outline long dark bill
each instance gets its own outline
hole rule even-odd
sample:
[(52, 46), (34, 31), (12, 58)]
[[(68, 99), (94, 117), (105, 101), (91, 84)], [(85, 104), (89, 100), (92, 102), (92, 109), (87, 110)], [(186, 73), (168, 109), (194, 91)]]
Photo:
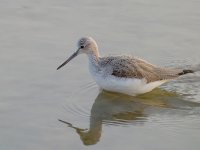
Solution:
[(57, 70), (64, 66), (65, 65), (71, 60), (78, 55), (78, 50), (70, 56), (66, 61), (57, 68)]

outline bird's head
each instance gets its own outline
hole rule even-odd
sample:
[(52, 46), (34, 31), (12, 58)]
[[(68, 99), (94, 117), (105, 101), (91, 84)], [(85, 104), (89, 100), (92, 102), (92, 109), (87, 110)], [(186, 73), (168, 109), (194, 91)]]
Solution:
[(95, 40), (93, 38), (89, 37), (84, 37), (79, 40), (77, 46), (78, 44), (78, 49), (62, 64), (57, 68), (57, 70), (64, 66), (65, 65), (71, 60), (77, 56), (77, 55), (82, 54), (84, 53), (88, 55), (93, 54), (98, 56), (99, 55), (98, 52), (98, 47)]

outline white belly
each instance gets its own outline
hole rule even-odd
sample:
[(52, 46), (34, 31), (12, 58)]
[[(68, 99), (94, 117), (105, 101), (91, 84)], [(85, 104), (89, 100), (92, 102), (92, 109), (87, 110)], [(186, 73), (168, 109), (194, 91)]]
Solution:
[(99, 74), (93, 72), (92, 75), (97, 84), (103, 89), (109, 91), (122, 93), (134, 96), (139, 94), (143, 94), (144, 93), (149, 92), (155, 88), (166, 82), (167, 82), (167, 80), (157, 81), (149, 83), (148, 82), (147, 84), (145, 79), (127, 78), (122, 78), (116, 77), (112, 75), (108, 75), (106, 76)]

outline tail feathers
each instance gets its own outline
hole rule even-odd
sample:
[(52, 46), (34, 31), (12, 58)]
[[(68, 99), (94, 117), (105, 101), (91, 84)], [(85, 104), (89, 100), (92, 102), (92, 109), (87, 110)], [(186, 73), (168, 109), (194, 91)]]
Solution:
[(192, 70), (184, 70), (181, 72), (177, 74), (180, 75), (180, 76), (188, 73), (194, 73), (194, 71)]

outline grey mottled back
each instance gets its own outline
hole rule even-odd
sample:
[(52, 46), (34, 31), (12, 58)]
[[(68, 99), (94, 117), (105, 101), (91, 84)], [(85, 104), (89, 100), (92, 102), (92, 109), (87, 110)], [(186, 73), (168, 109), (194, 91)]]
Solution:
[(143, 60), (135, 57), (127, 56), (108, 56), (110, 57), (106, 57), (100, 58), (99, 65), (104, 68), (109, 70), (110, 74), (118, 77), (129, 78), (138, 78), (140, 79), (145, 78), (147, 81), (147, 83), (162, 80), (166, 80), (173, 79), (181, 75), (178, 74), (182, 72), (182, 70), (180, 69), (174, 69), (164, 68), (158, 67)]

